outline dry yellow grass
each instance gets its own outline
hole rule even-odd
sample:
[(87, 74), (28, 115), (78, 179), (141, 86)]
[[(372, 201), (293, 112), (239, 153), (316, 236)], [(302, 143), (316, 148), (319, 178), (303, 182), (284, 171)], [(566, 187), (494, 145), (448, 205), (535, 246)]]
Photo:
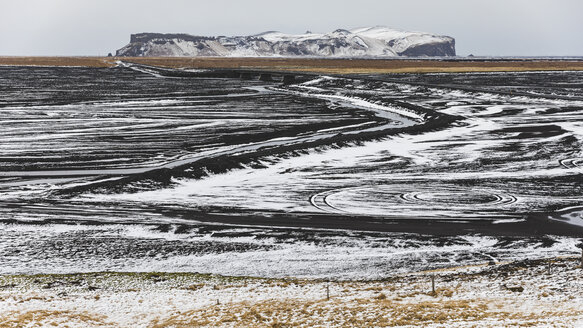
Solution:
[(93, 67), (112, 67), (116, 65), (115, 60), (110, 57), (0, 57), (0, 65), (3, 66), (70, 66)]
[(174, 315), (167, 318), (154, 320), (149, 327), (153, 328), (172, 327), (180, 328), (195, 327), (215, 327), (230, 326), (236, 323), (236, 327), (380, 327), (438, 325), (479, 322), (485, 320), (501, 322), (508, 320), (515, 326), (535, 326), (550, 316), (572, 316), (576, 313), (558, 313), (534, 314), (505, 311), (482, 300), (441, 300), (403, 303), (380, 297), (370, 299), (357, 299), (350, 301), (331, 300), (309, 301), (290, 300), (286, 301), (266, 301), (254, 303), (245, 302), (234, 304), (213, 306)]
[(447, 61), (437, 60), (393, 59), (350, 59), (288, 58), (210, 58), (158, 57), (126, 57), (122, 60), (141, 64), (172, 68), (185, 68), (208, 69), (213, 68), (236, 69), (257, 69), (281, 71), (288, 71), (330, 74), (358, 74), (411, 73), (460, 72), (490, 72), (513, 71), (545, 71), (568, 70), (583, 70), (583, 61), (568, 61), (552, 60), (530, 61)]
[(105, 323), (102, 316), (87, 314), (89, 313), (75, 313), (68, 311), (59, 311), (38, 310), (34, 311), (4, 313), (0, 317), (0, 328), (40, 327), (67, 327), (71, 325), (90, 327), (113, 327), (113, 325)]
[(0, 65), (55, 66), (73, 66), (106, 67), (114, 66), (116, 60), (120, 60), (147, 65), (171, 68), (214, 69), (251, 69), (262, 70), (304, 72), (322, 74), (372, 74), (395, 73), (427, 73), (450, 72), (492, 72), (515, 71), (540, 71), (583, 70), (583, 61), (544, 60), (472, 61), (467, 60), (461, 61), (424, 60), (408, 59), (349, 59), (299, 58), (236, 58), (214, 57), (0, 57)]

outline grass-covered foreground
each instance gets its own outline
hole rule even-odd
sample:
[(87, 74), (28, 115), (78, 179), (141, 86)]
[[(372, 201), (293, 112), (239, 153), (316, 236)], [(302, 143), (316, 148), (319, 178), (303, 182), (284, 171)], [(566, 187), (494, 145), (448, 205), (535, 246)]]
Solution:
[[(91, 273), (60, 275), (16, 275), (0, 277), (0, 327), (264, 327), (380, 327), (409, 326), (442, 327), (446, 326), (465, 327), (531, 326), (572, 327), (583, 323), (583, 272), (578, 258), (560, 258), (416, 273), (394, 277), (380, 281), (344, 281), (330, 282), (318, 280), (284, 279), (268, 279), (245, 277), (227, 277), (190, 273)], [(435, 282), (435, 292), (432, 287), (432, 276)]]

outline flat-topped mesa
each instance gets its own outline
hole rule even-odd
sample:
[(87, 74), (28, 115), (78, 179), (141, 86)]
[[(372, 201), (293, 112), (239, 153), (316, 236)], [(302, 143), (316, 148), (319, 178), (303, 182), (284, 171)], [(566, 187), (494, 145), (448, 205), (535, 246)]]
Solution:
[(140, 33), (131, 35), (130, 43), (116, 52), (117, 56), (216, 56), (239, 57), (296, 57), (300, 56), (315, 57), (388, 57), (409, 56), (413, 57), (426, 56), (455, 56), (455, 41), (452, 37), (419, 32), (407, 32), (378, 26), (349, 30), (339, 29), (329, 33), (322, 34), (307, 32), (303, 34), (294, 35), (271, 31), (249, 36), (239, 36), (229, 37), (225, 36), (211, 37), (181, 34)]

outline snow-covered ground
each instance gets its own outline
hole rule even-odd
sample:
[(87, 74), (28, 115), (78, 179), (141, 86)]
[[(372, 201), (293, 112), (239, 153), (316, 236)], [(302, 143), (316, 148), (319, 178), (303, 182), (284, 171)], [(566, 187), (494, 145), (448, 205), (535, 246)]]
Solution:
[(18, 276), (0, 276), (0, 327), (45, 327), (56, 326), (79, 327), (337, 327), (385, 327), (389, 326), (410, 327), (583, 327), (583, 280), (579, 257), (529, 261), (491, 266), (483, 265), (400, 275), (381, 281), (328, 281), (316, 280), (236, 278), (194, 274), (147, 273), (143, 274), (97, 273), (68, 275)]
[[(0, 274), (31, 274), (109, 271), (138, 272), (197, 272), (237, 276), (274, 277), (291, 277), (329, 279), (379, 279), (413, 271), (497, 262), (563, 256), (579, 255), (578, 238), (554, 236), (524, 237), (496, 237), (475, 235), (453, 236), (432, 236), (413, 234), (303, 229), (298, 230), (265, 228), (231, 228), (206, 226), (162, 225), (76, 225), (54, 224), (44, 225), (1, 224), (0, 229)], [(152, 217), (141, 217), (142, 221), (157, 220)], [(97, 213), (96, 219), (103, 215)]]

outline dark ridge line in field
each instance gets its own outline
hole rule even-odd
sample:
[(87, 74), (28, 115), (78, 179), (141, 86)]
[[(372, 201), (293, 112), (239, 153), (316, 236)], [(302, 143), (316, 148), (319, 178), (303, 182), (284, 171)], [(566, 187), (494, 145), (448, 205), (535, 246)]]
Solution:
[(470, 224), (454, 219), (441, 219), (417, 217), (413, 219), (405, 217), (383, 217), (364, 215), (352, 215), (308, 213), (291, 213), (268, 211), (240, 210), (238, 215), (224, 214), (217, 211), (167, 210), (161, 209), (160, 213), (180, 216), (185, 219), (206, 223), (218, 223), (252, 227), (270, 227), (291, 228), (300, 230), (304, 228), (312, 228), (333, 230), (337, 229), (351, 231), (389, 232), (400, 233), (410, 233), (439, 236), (449, 236), (477, 234), (492, 236), (534, 236), (557, 235), (579, 237), (583, 236), (583, 227), (575, 226), (567, 223), (549, 219), (547, 213), (530, 213), (522, 215), (527, 219), (519, 222), (499, 223), (493, 223), (493, 221), (475, 220)]
[[(283, 80), (284, 76), (293, 76), (294, 80), (291, 84), (306, 82), (314, 78), (320, 77), (325, 74), (301, 71), (291, 71), (272, 69), (240, 68), (203, 68), (199, 69), (183, 68), (172, 68), (149, 65), (139, 63), (119, 61), (120, 63), (118, 67), (122, 67), (139, 70), (145, 68), (146, 72), (141, 71), (142, 73), (151, 74), (157, 74), (164, 77), (175, 78), (200, 78), (235, 79), (246, 80), (259, 79), (261, 75), (266, 74), (281, 77), (282, 81), (271, 81), (275, 83), (280, 82), (286, 84)], [(248, 74), (248, 76), (242, 77), (242, 74)], [(150, 70), (155, 72), (148, 72)]]
[[(317, 231), (357, 231), (363, 233), (400, 233), (431, 236), (440, 236), (447, 237), (465, 235), (474, 235), (500, 237), (542, 237), (552, 235), (570, 237), (583, 237), (583, 227), (573, 225), (560, 221), (548, 219), (550, 213), (541, 212), (522, 214), (525, 220), (518, 222), (500, 223), (496, 224), (491, 221), (475, 220), (471, 224), (454, 219), (442, 219), (419, 217), (412, 218), (397, 216), (382, 217), (365, 215), (345, 215), (326, 213), (296, 212), (290, 213), (279, 211), (238, 209), (234, 211), (225, 212), (225, 208), (181, 209), (151, 206), (146, 208), (141, 208), (170, 217), (181, 218), (181, 222), (136, 222), (120, 220), (109, 222), (81, 218), (69, 219), (48, 219), (29, 221), (14, 219), (0, 219), (0, 224), (12, 224), (45, 225), (56, 224), (97, 226), (102, 225), (133, 225), (158, 227), (167, 226), (176, 226), (178, 230), (187, 230), (201, 226), (218, 229), (238, 228), (271, 229), (277, 229), (291, 231), (303, 231), (307, 229)], [(25, 206), (25, 204), (12, 204), (6, 207), (16, 209)], [(83, 210), (76, 203), (73, 210), (83, 214)], [(58, 207), (59, 201), (45, 201), (48, 206), (52, 204)], [(59, 209), (55, 209), (54, 214), (59, 214)]]

